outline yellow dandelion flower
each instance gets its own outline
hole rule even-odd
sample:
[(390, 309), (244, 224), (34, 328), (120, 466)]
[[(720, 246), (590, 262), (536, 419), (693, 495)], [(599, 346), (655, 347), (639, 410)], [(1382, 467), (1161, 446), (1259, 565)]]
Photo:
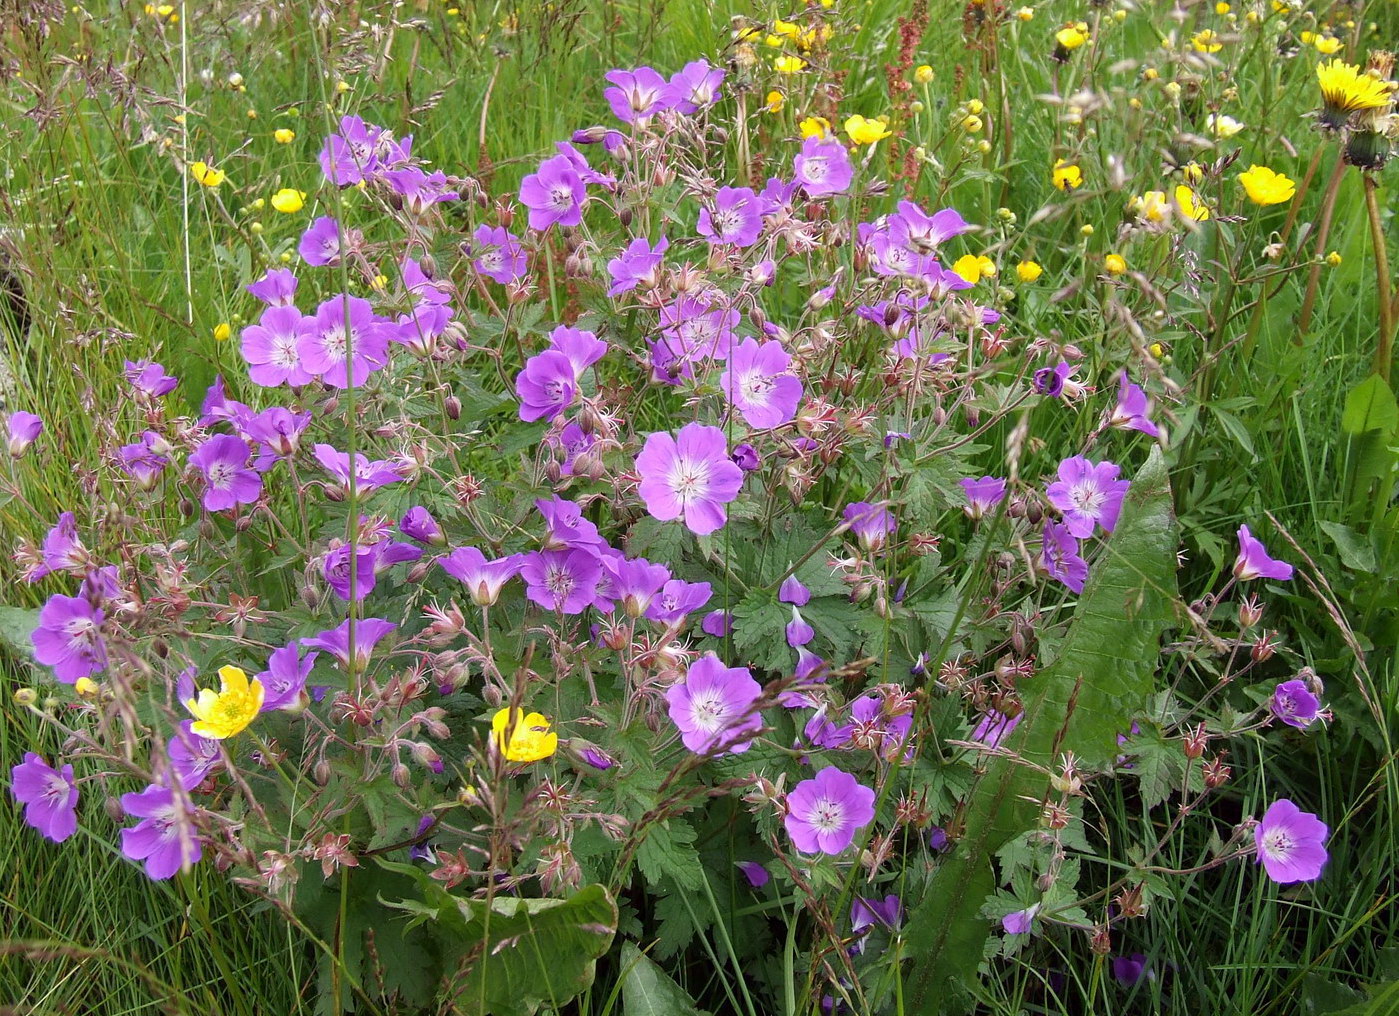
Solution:
[(1055, 162), (1052, 172), (1052, 183), (1057, 189), (1064, 191), (1076, 189), (1083, 184), (1083, 176), (1079, 165), (1068, 163), (1065, 159), (1060, 159)]
[(244, 671), (234, 666), (223, 666), (218, 672), (222, 688), (217, 692), (210, 689), (200, 689), (197, 698), (186, 700), (184, 705), (196, 720), (191, 729), (198, 736), (216, 739), (226, 739), (244, 730), (258, 714), (263, 703), (265, 692), (262, 683), (256, 678), (249, 680)]
[(886, 124), (876, 119), (869, 119), (857, 114), (847, 118), (844, 123), (844, 129), (851, 141), (858, 145), (871, 145), (892, 135)]
[(1296, 190), (1294, 182), (1286, 176), (1266, 167), (1251, 164), (1247, 171), (1240, 173), (1238, 177), (1250, 200), (1259, 205), (1268, 205), (1286, 202), (1292, 199)]
[(211, 189), (216, 188), (226, 180), (226, 174), (203, 161), (196, 161), (189, 166), (190, 173), (195, 180), (202, 185)]
[(1114, 253), (1105, 256), (1104, 261), (1104, 268), (1110, 274), (1115, 275), (1124, 274), (1127, 270), (1127, 262), (1121, 255)]
[(1175, 202), (1183, 217), (1198, 222), (1207, 221), (1211, 216), (1211, 211), (1200, 199), (1194, 190), (1188, 186), (1183, 184), (1177, 186), (1174, 191)]
[(1038, 280), (1043, 272), (1042, 267), (1036, 262), (1032, 260), (1026, 260), (1017, 264), (1016, 269), (1016, 273), (1019, 280), (1023, 283), (1032, 283)]
[(1394, 84), (1362, 72), (1358, 66), (1336, 59), (1318, 64), (1316, 71), (1323, 102), (1323, 108), (1319, 118), (1322, 126), (1328, 129), (1340, 129), (1352, 114), (1360, 111), (1386, 108), (1390, 102)]
[(1220, 15), (1229, 14), (1232, 6), (1228, 3), (1221, 0), (1215, 4), (1215, 12)]
[(531, 713), (522, 716), (521, 712), (507, 707), (496, 712), (492, 719), (492, 728), (498, 748), (507, 760), (514, 762), (535, 762), (552, 756), (557, 751), (558, 735), (549, 731), (549, 721), (540, 713)]
[(273, 195), (270, 202), (272, 206), (276, 211), (286, 214), (296, 213), (304, 207), (306, 194), (302, 191), (292, 188), (282, 188)]

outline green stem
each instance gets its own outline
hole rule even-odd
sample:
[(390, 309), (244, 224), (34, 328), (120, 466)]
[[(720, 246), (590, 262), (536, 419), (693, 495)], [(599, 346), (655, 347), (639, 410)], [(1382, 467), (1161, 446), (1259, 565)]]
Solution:
[(1390, 280), (1385, 238), (1376, 196), (1378, 185), (1373, 174), (1363, 174), (1364, 194), (1374, 250), (1377, 278), (1379, 313), (1379, 332), (1372, 371), (1378, 374), (1387, 384), (1390, 380), (1393, 351), (1394, 316), (1390, 293)]

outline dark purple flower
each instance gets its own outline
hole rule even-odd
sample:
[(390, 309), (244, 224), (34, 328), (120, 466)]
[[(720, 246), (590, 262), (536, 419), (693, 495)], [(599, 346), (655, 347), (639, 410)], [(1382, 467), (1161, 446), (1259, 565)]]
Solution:
[(1284, 723), (1299, 729), (1304, 729), (1317, 719), (1320, 709), (1320, 703), (1305, 681), (1298, 678), (1277, 684), (1269, 704), (1270, 710), (1275, 717)]
[(814, 778), (799, 782), (787, 795), (787, 812), (784, 818), (784, 825), (797, 850), (804, 853), (840, 854), (853, 843), (856, 831), (873, 820), (875, 795), (873, 790), (860, 784), (854, 777), (833, 766), (829, 766), (819, 771)]
[(1268, 877), (1278, 884), (1286, 885), (1314, 880), (1319, 877), (1328, 857), (1324, 844), (1328, 834), (1328, 827), (1313, 814), (1302, 812), (1291, 800), (1281, 799), (1271, 805), (1255, 829), (1255, 843), (1258, 862), (1262, 864)]
[(639, 237), (632, 240), (624, 252), (608, 262), (608, 271), (613, 283), (608, 292), (608, 296), (616, 296), (634, 289), (639, 283), (649, 288), (655, 286), (660, 276), (660, 267), (669, 244), (664, 236), (653, 247), (645, 237)]
[(1118, 399), (1117, 405), (1109, 415), (1107, 422), (1109, 426), (1121, 429), (1133, 429), (1153, 437), (1158, 437), (1160, 433), (1159, 429), (1149, 418), (1150, 402), (1144, 391), (1138, 386), (1129, 382), (1126, 370), (1120, 376)]
[(852, 723), (838, 724), (828, 717), (828, 706), (822, 705), (807, 722), (803, 729), (803, 737), (806, 743), (814, 748), (828, 750), (843, 747), (849, 743), (854, 727)]
[(518, 574), (523, 566), (525, 555), (517, 554), (494, 560), (488, 560), (480, 550), (474, 547), (462, 547), (437, 560), (441, 568), (466, 586), (473, 603), (478, 606), (490, 606), (495, 604), (505, 583)]
[(993, 708), (987, 712), (971, 735), (971, 740), (982, 743), (990, 748), (997, 748), (1019, 724), (1023, 717), (1023, 713), (1018, 713), (1011, 718)]
[(667, 689), (668, 714), (679, 730), (686, 748), (701, 755), (717, 751), (740, 753), (746, 751), (762, 725), (761, 714), (754, 708), (763, 690), (746, 667), (728, 668), (711, 652), (692, 663), (683, 681)]
[(1046, 492), (1049, 502), (1061, 511), (1067, 531), (1076, 538), (1089, 538), (1098, 524), (1109, 534), (1115, 527), (1130, 481), (1118, 479), (1121, 467), (1108, 461), (1093, 463), (1081, 455), (1062, 460), (1058, 468), (1058, 481), (1049, 485)]
[(1062, 396), (1075, 397), (1083, 391), (1083, 387), (1071, 378), (1073, 367), (1062, 359), (1054, 368), (1046, 367), (1038, 369), (1033, 376), (1033, 388), (1036, 393), (1049, 398), (1058, 398)]
[(21, 410), (16, 410), (10, 414), (7, 421), (8, 439), (8, 451), (12, 458), (20, 458), (40, 435), (44, 428), (43, 420), (37, 415)]
[(875, 898), (856, 897), (852, 903), (850, 917), (852, 934), (859, 935), (878, 924), (890, 929), (897, 928), (901, 922), (902, 914), (901, 900), (898, 895), (889, 894), (882, 900)]
[(528, 265), (527, 255), (518, 238), (502, 227), (492, 227), (484, 224), (477, 227), (473, 235), (476, 247), (477, 255), (473, 263), (477, 271), (502, 285), (514, 283), (525, 276)]
[(765, 867), (758, 862), (750, 861), (740, 861), (735, 863), (744, 876), (751, 888), (761, 888), (769, 882), (771, 876)]
[(76, 808), (79, 796), (72, 765), (64, 765), (61, 770), (54, 769), (39, 755), (33, 752), (26, 752), (22, 763), (11, 768), (12, 779), (11, 790), (17, 801), (24, 805), (24, 821), (46, 838), (56, 843), (62, 843), (75, 832), (77, 823)]
[(250, 453), (246, 440), (232, 435), (219, 434), (209, 437), (189, 458), (189, 464), (200, 470), (206, 482), (202, 503), (207, 511), (222, 511), (237, 505), (255, 503), (261, 494), (262, 484), (260, 475), (249, 466)]
[(311, 412), (296, 413), (284, 407), (272, 407), (248, 419), (243, 428), (245, 435), (280, 456), (291, 456), (299, 449), (301, 438), (312, 419)]
[[(573, 475), (578, 458), (594, 446), (598, 440), (595, 435), (584, 431), (579, 424), (570, 422), (564, 426), (552, 443), (562, 447), (564, 451), (564, 458), (561, 468), (564, 475)], [(589, 462), (595, 462), (596, 458), (591, 458)]]
[(778, 597), (779, 602), (789, 603), (799, 607), (807, 604), (811, 598), (810, 590), (800, 581), (794, 573), (787, 576), (779, 586)]
[(1138, 983), (1144, 976), (1149, 977), (1153, 976), (1148, 972), (1147, 956), (1141, 953), (1117, 956), (1111, 960), (1112, 975), (1117, 982), (1125, 987), (1131, 987)]
[(731, 610), (717, 609), (705, 615), (701, 622), (701, 628), (705, 633), (717, 638), (724, 638), (731, 633), (733, 625), (733, 616)]
[(1246, 581), (1258, 578), (1267, 578), (1284, 581), (1292, 579), (1293, 569), (1291, 565), (1271, 558), (1261, 542), (1253, 537), (1247, 525), (1241, 525), (1237, 533), (1240, 549), (1233, 568), (1233, 574), (1239, 581)]
[(930, 849), (935, 852), (941, 852), (949, 848), (951, 841), (947, 834), (946, 830), (941, 827), (935, 826), (929, 830), (928, 837), (928, 844)]
[(117, 566), (108, 565), (87, 571), (80, 585), (79, 595), (97, 607), (117, 599), (123, 593)]
[(693, 583), (678, 579), (668, 579), (652, 601), (645, 615), (649, 619), (665, 625), (678, 625), (692, 613), (703, 608), (712, 597), (712, 586), (707, 582)]
[(529, 224), (532, 229), (542, 231), (556, 224), (567, 227), (578, 225), (581, 221), (581, 208), (586, 195), (585, 186), (568, 155), (557, 155), (542, 162), (538, 171), (525, 177), (521, 185), (520, 200), (529, 210)]
[(167, 743), (167, 758), (186, 791), (191, 791), (203, 783), (208, 776), (222, 765), (222, 756), (218, 740), (201, 736), (193, 732), (194, 720), (185, 720), (180, 723), (176, 731)]
[(270, 653), (266, 670), (257, 675), (265, 690), (262, 712), (279, 709), (294, 709), (302, 702), (304, 689), (319, 653), (309, 651), (304, 658), (299, 658), (300, 646), (296, 640)]
[(757, 453), (751, 444), (743, 443), (735, 446), (730, 456), (732, 461), (742, 470), (746, 472), (756, 471), (760, 466), (760, 461)]
[(152, 785), (141, 792), (123, 794), (120, 804), (128, 816), (141, 819), (137, 826), (121, 829), (122, 851), (130, 859), (144, 861), (147, 874), (151, 879), (160, 880), (170, 878), (186, 864), (198, 863), (202, 855), (201, 842), (195, 830), (190, 813), (170, 788)]
[(701, 206), (696, 231), (712, 244), (731, 244), (745, 248), (757, 242), (763, 223), (763, 204), (755, 193), (748, 187), (723, 187), (718, 190), (712, 205)]
[(843, 193), (853, 181), (853, 167), (845, 148), (838, 139), (812, 136), (805, 139), (801, 151), (794, 159), (794, 178), (812, 198)]
[(964, 490), (968, 503), (964, 510), (970, 518), (979, 519), (989, 514), (1005, 498), (1007, 486), (1004, 480), (990, 476), (984, 476), (980, 479), (964, 478), (959, 481)]
[(297, 348), (303, 368), (332, 388), (361, 387), (372, 373), (384, 367), (388, 358), (388, 336), (367, 300), (341, 293), (322, 303), (313, 316), (303, 318), (299, 327)]
[(516, 389), (520, 404), (518, 411), (521, 421), (532, 422), (542, 419), (553, 421), (573, 402), (578, 392), (577, 379), (572, 364), (564, 354), (551, 349), (530, 357), (516, 378)]
[(125, 361), (124, 377), (133, 387), (151, 397), (163, 396), (173, 390), (178, 385), (178, 379), (166, 374), (162, 365), (148, 360), (140, 361)]
[(339, 599), (349, 601), (352, 595), (356, 601), (363, 600), (373, 589), (376, 583), (376, 564), (379, 544), (361, 544), (352, 549), (349, 544), (341, 544), (327, 551), (323, 563), (323, 576), (327, 584)]
[(616, 179), (612, 176), (599, 173), (593, 170), (586, 157), (570, 143), (560, 141), (555, 143), (556, 150), (562, 155), (568, 158), (574, 170), (585, 185), (593, 184), (601, 186), (610, 191), (616, 191)]
[(605, 88), (603, 94), (615, 115), (625, 123), (645, 122), (649, 117), (667, 107), (666, 96), (668, 83), (651, 67), (640, 67), (633, 70), (611, 70), (603, 76), (613, 87)]
[(356, 672), (361, 671), (367, 664), (375, 646), (381, 639), (396, 629), (397, 625), (379, 618), (364, 618), (353, 624), (354, 641), (353, 655), (351, 651), (351, 620), (348, 619), (336, 628), (324, 631), (315, 636), (301, 640), (302, 647), (321, 649), (330, 653), (346, 668)]
[(683, 426), (676, 437), (664, 432), (650, 433), (636, 460), (636, 468), (642, 479), (637, 489), (650, 514), (663, 522), (683, 517), (687, 529), (701, 535), (711, 533), (722, 527), (727, 519), (726, 505), (737, 497), (743, 482), (743, 472), (728, 458), (724, 433), (719, 428), (692, 422)]
[(602, 577), (602, 564), (594, 553), (581, 549), (538, 551), (526, 555), (519, 571), (526, 585), (527, 597), (544, 608), (568, 615), (580, 614), (593, 603)]
[(445, 534), (440, 526), (425, 507), (415, 506), (408, 510), (399, 522), (399, 529), (406, 535), (420, 542), (435, 546), (445, 546), (447, 542)]
[(1079, 542), (1066, 527), (1045, 519), (1042, 543), (1042, 564), (1047, 574), (1063, 584), (1075, 593), (1081, 593), (1088, 574), (1088, 563), (1079, 555)]
[(342, 247), (349, 248), (350, 238), (343, 235), (336, 218), (323, 216), (314, 220), (311, 225), (304, 233), (298, 245), (298, 253), (309, 266), (325, 266), (338, 264), (341, 258)]
[(588, 745), (580, 750), (580, 758), (588, 765), (600, 771), (608, 771), (617, 765), (616, 761), (596, 746)]
[(876, 552), (883, 548), (896, 529), (896, 519), (884, 504), (873, 504), (865, 502), (856, 502), (846, 506), (843, 512), (843, 518), (848, 524), (849, 530), (855, 534), (861, 546), (867, 550)]
[(348, 493), (352, 487), (360, 494), (365, 494), (386, 485), (402, 481), (403, 477), (392, 462), (381, 460), (370, 460), (361, 453), (356, 453), (353, 477), (351, 475), (349, 454), (337, 451), (327, 443), (315, 444), (313, 451), (318, 462), (339, 481), (342, 490)]
[(654, 564), (642, 558), (629, 559), (617, 552), (602, 558), (604, 581), (608, 584), (607, 599), (619, 601), (623, 610), (629, 617), (638, 618), (648, 613), (653, 601), (660, 593), (663, 587), (670, 579), (670, 570), (664, 565)]
[(691, 115), (714, 103), (719, 96), (719, 88), (725, 76), (725, 71), (721, 68), (712, 67), (706, 60), (701, 59), (686, 64), (683, 69), (672, 75), (661, 97), (662, 107), (671, 108), (684, 115)]
[(804, 390), (801, 381), (789, 371), (791, 356), (779, 342), (765, 341), (760, 344), (751, 337), (731, 349), (728, 368), (720, 377), (720, 386), (731, 403), (752, 428), (775, 428), (794, 419)]
[[(435, 848), (431, 840), (422, 840), (409, 848), (409, 859), (424, 862), (435, 865), (438, 861)], [(432, 814), (428, 814), (421, 817), (417, 831), (417, 836), (421, 837), (434, 827), (436, 820)]]
[(246, 291), (271, 307), (289, 307), (293, 305), (299, 280), (291, 270), (284, 268), (270, 268), (260, 280), (245, 287)]

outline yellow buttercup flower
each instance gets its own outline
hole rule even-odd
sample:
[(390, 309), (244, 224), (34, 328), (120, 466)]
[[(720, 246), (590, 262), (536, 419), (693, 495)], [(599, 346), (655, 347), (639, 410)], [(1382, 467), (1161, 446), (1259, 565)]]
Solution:
[(829, 121), (822, 117), (816, 116), (806, 116), (798, 125), (800, 133), (804, 139), (812, 137), (823, 138), (830, 134), (831, 128)]
[(492, 719), (492, 727), (497, 747), (509, 762), (535, 762), (552, 756), (557, 751), (558, 735), (548, 731), (549, 721), (540, 713), (531, 713), (522, 716), (521, 712), (507, 707), (496, 712)]
[(775, 71), (781, 74), (796, 74), (803, 70), (807, 65), (806, 61), (793, 55), (785, 55), (774, 58), (773, 67)]
[(1015, 15), (1018, 20), (1022, 22), (1028, 22), (1033, 20), (1035, 13), (1033, 8), (1026, 6), (1022, 6), (1016, 10)]
[(1182, 175), (1186, 182), (1192, 185), (1196, 185), (1202, 181), (1204, 176), (1204, 168), (1197, 162), (1192, 161), (1181, 167)]
[(1211, 216), (1210, 210), (1199, 198), (1193, 189), (1183, 184), (1176, 187), (1174, 193), (1175, 202), (1183, 217), (1199, 222), (1207, 221)]
[(1333, 36), (1325, 35), (1315, 37), (1312, 41), (1312, 45), (1321, 53), (1325, 55), (1335, 54), (1344, 46), (1340, 39)]
[(1025, 260), (1016, 265), (1016, 271), (1018, 279), (1023, 283), (1032, 283), (1038, 280), (1043, 272), (1042, 267), (1036, 262), (1032, 260)]
[(295, 132), (288, 128), (279, 128), (273, 132), (274, 140), (280, 144), (290, 144), (295, 138)]
[(1069, 25), (1055, 32), (1055, 40), (1059, 48), (1065, 51), (1071, 51), (1084, 45), (1090, 37), (1086, 23), (1078, 22)]
[(1326, 256), (1325, 261), (1327, 265), (1334, 268), (1339, 266), (1342, 262), (1342, 257), (1338, 252), (1333, 250)]
[(1250, 200), (1259, 205), (1268, 205), (1286, 202), (1292, 199), (1296, 190), (1294, 182), (1286, 176), (1266, 167), (1251, 164), (1248, 170), (1239, 174), (1238, 178)]
[(961, 122), (962, 129), (969, 133), (978, 133), (983, 129), (984, 124), (981, 118), (974, 114), (967, 114)]
[(1210, 29), (1205, 29), (1192, 36), (1191, 42), (1193, 47), (1197, 52), (1206, 53), (1217, 53), (1224, 47), (1217, 32)]
[(1128, 204), (1129, 210), (1145, 221), (1158, 224), (1166, 221), (1170, 217), (1171, 207), (1164, 191), (1152, 190), (1132, 198)]
[(1068, 163), (1065, 159), (1060, 159), (1055, 162), (1052, 172), (1052, 183), (1058, 190), (1065, 191), (1075, 189), (1081, 186), (1083, 182), (1083, 177), (1079, 166)]
[(305, 192), (292, 188), (282, 188), (273, 195), (270, 202), (275, 210), (282, 213), (289, 214), (296, 213), (304, 207), (306, 197)]
[(1114, 253), (1106, 255), (1104, 259), (1104, 268), (1110, 274), (1116, 275), (1125, 273), (1127, 270), (1127, 264), (1124, 258), (1120, 255)]
[(774, 113), (781, 112), (785, 105), (785, 95), (780, 91), (776, 90), (772, 90), (767, 93), (765, 100), (767, 111)]
[(1207, 116), (1207, 127), (1214, 136), (1221, 139), (1225, 139), (1235, 136), (1244, 129), (1244, 125), (1228, 115), (1212, 113)]
[(74, 686), (75, 691), (81, 698), (92, 698), (96, 697), (100, 690), (100, 685), (89, 677), (82, 677), (77, 679)]
[(226, 180), (226, 174), (203, 161), (196, 161), (189, 166), (190, 172), (194, 179), (203, 186), (210, 188), (216, 188)]
[(857, 114), (847, 118), (844, 123), (844, 129), (851, 141), (858, 145), (871, 145), (892, 135), (884, 123), (876, 119), (869, 119)]
[(244, 730), (258, 714), (263, 703), (265, 691), (259, 679), (249, 680), (244, 671), (234, 666), (223, 666), (218, 672), (221, 682), (220, 692), (201, 688), (196, 699), (190, 699), (183, 703), (196, 720), (191, 729), (196, 735), (214, 739), (226, 739)]
[(1374, 75), (1362, 72), (1358, 66), (1337, 59), (1317, 64), (1316, 72), (1323, 101), (1323, 108), (1319, 118), (1324, 128), (1335, 129), (1342, 127), (1353, 113), (1366, 110), (1383, 109), (1390, 103), (1394, 85)]
[(952, 266), (952, 271), (971, 284), (975, 284), (983, 278), (994, 277), (998, 272), (995, 264), (989, 257), (967, 254), (958, 259)]

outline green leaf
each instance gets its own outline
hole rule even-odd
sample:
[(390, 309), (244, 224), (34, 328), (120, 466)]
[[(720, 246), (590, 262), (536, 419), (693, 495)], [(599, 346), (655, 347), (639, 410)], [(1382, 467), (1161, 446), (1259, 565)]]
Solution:
[(34, 609), (0, 606), (0, 644), (8, 647), (28, 658), (32, 658), (33, 652), (31, 633), (39, 624), (39, 611)]
[(658, 965), (648, 957), (634, 943), (628, 942), (622, 946), (621, 957), (623, 975), (622, 986), (623, 1016), (700, 1016), (700, 1012), (688, 994)]
[(1320, 526), (1336, 544), (1342, 563), (1352, 570), (1373, 574), (1377, 571), (1377, 561), (1374, 547), (1365, 536), (1338, 522), (1321, 521)]
[[(1132, 482), (1118, 524), (1095, 563), (1066, 636), (1057, 653), (1024, 697), (1025, 718), (1006, 744), (1031, 762), (1049, 766), (1055, 751), (1073, 751), (1090, 766), (1111, 761), (1117, 752), (1116, 737), (1148, 703), (1162, 634), (1174, 619), (1177, 534), (1166, 467), (1159, 449), (1155, 448)], [(985, 898), (993, 891), (992, 857), (1004, 844), (1036, 823), (1037, 802), (1046, 790), (1046, 778), (1029, 767), (992, 756), (984, 761), (986, 772), (967, 799), (964, 834), (931, 879), (922, 901), (912, 912), (906, 931), (908, 954), (920, 959), (911, 969), (906, 995), (909, 1011), (923, 1013), (963, 1011), (966, 1003), (958, 988), (975, 977), (990, 927), (979, 915)]]
[(695, 829), (678, 819), (671, 819), (651, 826), (636, 853), (637, 864), (649, 883), (656, 886), (668, 875), (682, 890), (695, 891), (702, 885), (703, 873), (698, 854), (693, 846), (696, 836)]
[(1399, 405), (1392, 390), (1386, 382), (1376, 374), (1372, 374), (1347, 393), (1341, 421), (1343, 429), (1348, 433), (1356, 436), (1370, 432), (1377, 431), (1386, 436), (1392, 436), (1399, 427)]
[(733, 636), (735, 648), (740, 658), (735, 664), (743, 663), (763, 670), (785, 672), (793, 664), (794, 654), (786, 642), (785, 627), (791, 617), (791, 606), (777, 603), (775, 594), (762, 590), (754, 590), (733, 608), (734, 617)]

